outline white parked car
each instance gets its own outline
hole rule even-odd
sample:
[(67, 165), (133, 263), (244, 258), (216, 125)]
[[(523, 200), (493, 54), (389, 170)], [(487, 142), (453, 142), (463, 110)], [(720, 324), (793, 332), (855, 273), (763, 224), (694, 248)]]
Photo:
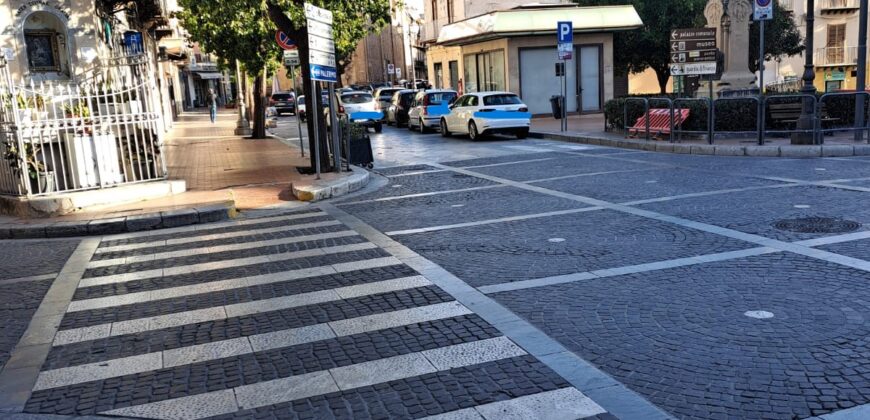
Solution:
[[(374, 129), (378, 133), (382, 132), (382, 113), (377, 108), (375, 99), (371, 93), (363, 91), (353, 91), (349, 92), (336, 93), (337, 103), (337, 118), (340, 120), (346, 117), (351, 121), (359, 123), (365, 127)], [(327, 126), (331, 128), (331, 123), (328, 117), (329, 109), (325, 107), (324, 112), (327, 116)], [(375, 118), (375, 114), (380, 115)]]
[(508, 92), (481, 92), (467, 94), (459, 98), (451, 105), (449, 114), (442, 116), (440, 122), (442, 136), (447, 137), (453, 134), (468, 134), (472, 141), (489, 134), (511, 134), (520, 139), (526, 138), (529, 134), (531, 117), (528, 108), (516, 94)]
[(408, 126), (409, 130), (418, 130), (422, 133), (426, 133), (431, 129), (438, 129), (440, 118), (448, 113), (448, 105), (454, 101), (458, 95), (456, 91), (441, 89), (432, 89), (418, 92), (415, 97), (408, 114)]

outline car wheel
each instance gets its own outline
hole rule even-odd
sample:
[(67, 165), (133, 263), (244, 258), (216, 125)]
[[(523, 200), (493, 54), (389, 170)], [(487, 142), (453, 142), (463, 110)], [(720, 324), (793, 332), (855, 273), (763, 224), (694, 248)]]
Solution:
[(477, 141), (480, 137), (477, 127), (474, 121), (470, 121), (469, 123), (468, 130), (469, 138), (473, 141)]
[(529, 129), (520, 129), (516, 134), (517, 139), (525, 139), (528, 137), (529, 133)]
[(442, 137), (449, 137), (452, 135), (451, 134), (448, 129), (447, 124), (445, 119), (441, 119), (440, 126), (440, 130)]
[(376, 133), (381, 133), (383, 129), (382, 124), (379, 123), (375, 125), (374, 129)]
[(429, 131), (427, 127), (425, 126), (422, 118), (420, 118), (419, 121), (419, 125), (420, 133), (423, 134), (427, 134)]

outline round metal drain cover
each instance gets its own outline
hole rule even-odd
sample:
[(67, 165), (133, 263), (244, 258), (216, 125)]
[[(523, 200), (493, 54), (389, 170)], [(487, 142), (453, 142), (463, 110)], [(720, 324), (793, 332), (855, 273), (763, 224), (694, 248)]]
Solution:
[(817, 217), (804, 217), (806, 218), (784, 219), (776, 222), (772, 225), (777, 229), (785, 231), (800, 233), (828, 233), (832, 234), (852, 232), (860, 228), (861, 224), (857, 222), (853, 221), (835, 218)]

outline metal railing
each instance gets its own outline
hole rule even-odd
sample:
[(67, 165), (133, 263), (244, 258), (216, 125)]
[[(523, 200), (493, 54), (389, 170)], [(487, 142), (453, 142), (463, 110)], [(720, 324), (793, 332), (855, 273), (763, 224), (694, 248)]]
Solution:
[(163, 130), (154, 72), (148, 55), (138, 54), (104, 59), (102, 66), (95, 69), (77, 82), (45, 82), (24, 84), (13, 80), (10, 69), (4, 59), (0, 58), (0, 194), (32, 197), (64, 192), (79, 191), (163, 179), (167, 176), (162, 146)]
[(819, 10), (824, 11), (832, 10), (853, 9), (859, 9), (859, 0), (820, 0), (818, 4)]
[(823, 66), (850, 65), (857, 64), (858, 56), (858, 47), (854, 46), (849, 47), (824, 47), (816, 49), (815, 60), (816, 65)]

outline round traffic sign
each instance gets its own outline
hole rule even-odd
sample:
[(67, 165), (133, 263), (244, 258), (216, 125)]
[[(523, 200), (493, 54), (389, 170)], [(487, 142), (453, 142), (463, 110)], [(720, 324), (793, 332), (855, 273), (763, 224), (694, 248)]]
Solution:
[(297, 48), (294, 41), (289, 38), (289, 36), (282, 31), (277, 31), (275, 37), (276, 42), (282, 49), (287, 50), (292, 50)]
[(757, 5), (758, 5), (762, 7), (766, 7), (770, 5), (771, 1), (772, 0), (756, 0)]

